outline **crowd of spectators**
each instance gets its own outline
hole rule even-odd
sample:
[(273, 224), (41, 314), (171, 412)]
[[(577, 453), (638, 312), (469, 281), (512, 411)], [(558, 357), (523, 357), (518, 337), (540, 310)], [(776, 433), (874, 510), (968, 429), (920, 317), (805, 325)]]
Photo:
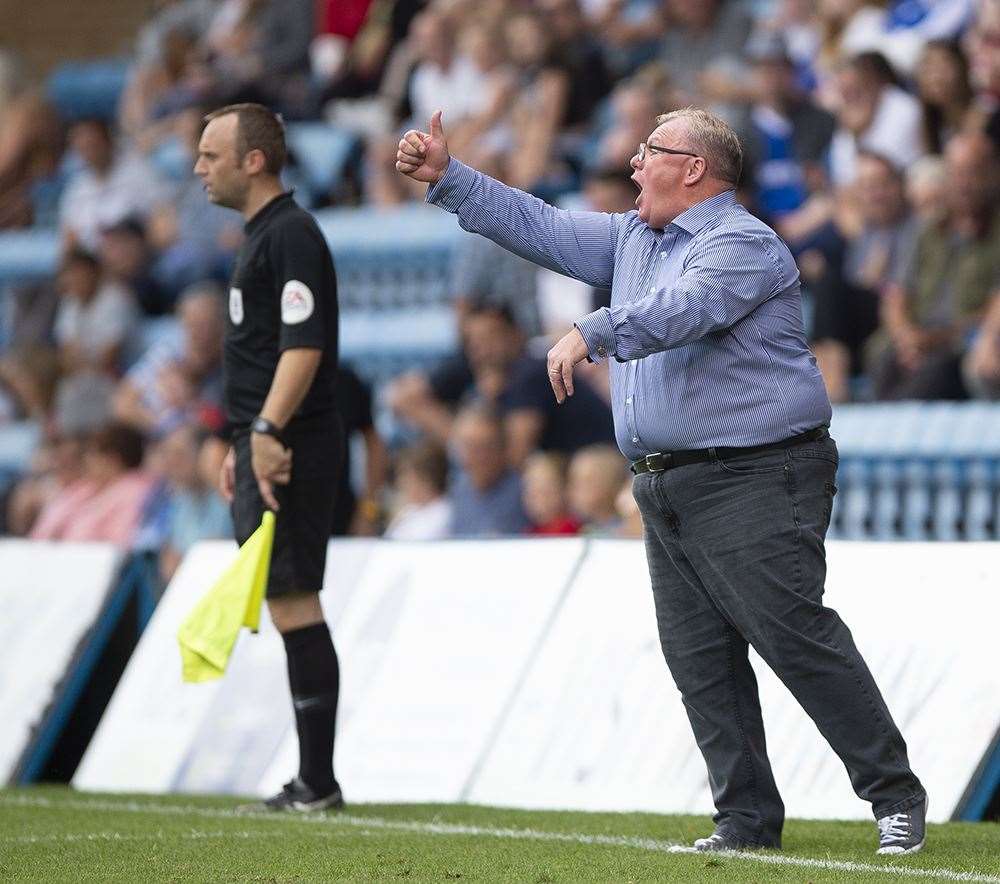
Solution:
[[(442, 108), (453, 154), (496, 177), (567, 207), (624, 213), (634, 206), (628, 164), (658, 114), (690, 104), (709, 106), (738, 128), (746, 152), (739, 198), (783, 235), (800, 265), (811, 344), (833, 400), (1000, 398), (1000, 0), (324, 0), (161, 0), (140, 34), (116, 118), (62, 121), (7, 48), (0, 47), (0, 229), (57, 224), (62, 254), (53, 279), (4, 291), (5, 348), (0, 356), (0, 423), (31, 419), (44, 428), (28, 472), (3, 482), (2, 530), (41, 539), (107, 540), (157, 554), (165, 578), (197, 539), (231, 534), (225, 508), (212, 489), (223, 456), (220, 355), (227, 275), (243, 231), (237, 215), (209, 204), (191, 170), (204, 112), (233, 101), (264, 101), (291, 121), (316, 119), (351, 135), (355, 148), (346, 176), (312, 203), (390, 206), (423, 198), (392, 166), (399, 134)], [(606, 367), (583, 365), (576, 395), (557, 408), (543, 369), (547, 340), (610, 296), (528, 264), (484, 240), (466, 238), (453, 261), (451, 289), (461, 348), (438, 366), (406, 372), (378, 391), (392, 435), (384, 440), (370, 387), (346, 364), (339, 379), (341, 415), (353, 433), (355, 475), (344, 483), (334, 533), (378, 534), (401, 539), (513, 535), (635, 536), (641, 532), (624, 462), (613, 445)]]

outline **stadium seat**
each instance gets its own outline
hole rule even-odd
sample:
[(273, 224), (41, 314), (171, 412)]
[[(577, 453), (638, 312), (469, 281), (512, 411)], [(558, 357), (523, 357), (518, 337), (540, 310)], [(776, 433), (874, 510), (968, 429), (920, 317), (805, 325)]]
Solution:
[(58, 232), (53, 229), (39, 229), (35, 230), (12, 230), (0, 234), (0, 286), (10, 283), (38, 280), (52, 275), (55, 271), (59, 255), (60, 242)]
[(130, 61), (123, 59), (104, 59), (96, 61), (63, 63), (49, 77), (47, 88), (49, 97), (64, 120), (69, 121), (92, 117), (110, 120), (116, 116), (120, 96), (126, 85)]
[(357, 141), (353, 135), (325, 123), (301, 122), (288, 124), (286, 131), (288, 144), (294, 159), (302, 173), (302, 180), (315, 198), (328, 197), (338, 185)]
[(31, 458), (38, 446), (41, 438), (41, 427), (36, 421), (26, 420), (0, 426), (0, 474), (19, 474), (25, 471), (30, 464)]
[(1000, 539), (1000, 404), (984, 402), (902, 402), (838, 406), (831, 427), (842, 457), (838, 480), (840, 491), (835, 501), (831, 536), (858, 539), (915, 540)]

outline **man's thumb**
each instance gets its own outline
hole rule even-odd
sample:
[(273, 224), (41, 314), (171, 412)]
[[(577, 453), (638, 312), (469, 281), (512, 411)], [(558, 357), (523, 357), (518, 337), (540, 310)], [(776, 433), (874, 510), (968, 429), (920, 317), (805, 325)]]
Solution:
[(442, 111), (438, 110), (433, 115), (430, 122), (430, 133), (432, 137), (444, 139), (443, 129), (441, 123)]

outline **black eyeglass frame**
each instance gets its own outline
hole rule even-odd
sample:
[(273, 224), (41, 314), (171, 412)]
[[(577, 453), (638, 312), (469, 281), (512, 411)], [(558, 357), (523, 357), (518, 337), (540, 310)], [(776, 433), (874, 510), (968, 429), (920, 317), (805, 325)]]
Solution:
[(701, 155), (688, 151), (678, 150), (641, 142), (638, 149), (637, 154), (640, 163), (644, 162), (647, 152), (654, 154), (658, 153), (665, 154), (690, 156), (691, 157), (700, 157)]

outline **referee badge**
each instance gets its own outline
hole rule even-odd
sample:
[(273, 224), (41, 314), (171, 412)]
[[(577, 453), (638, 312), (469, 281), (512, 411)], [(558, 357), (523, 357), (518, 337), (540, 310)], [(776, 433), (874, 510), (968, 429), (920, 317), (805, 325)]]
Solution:
[(242, 290), (238, 288), (231, 288), (229, 295), (229, 311), (231, 320), (236, 326), (242, 323), (244, 316)]
[(309, 287), (299, 280), (289, 280), (285, 285), (282, 291), (281, 302), (281, 314), (282, 322), (286, 324), (296, 324), (304, 322), (314, 313), (314, 297)]

